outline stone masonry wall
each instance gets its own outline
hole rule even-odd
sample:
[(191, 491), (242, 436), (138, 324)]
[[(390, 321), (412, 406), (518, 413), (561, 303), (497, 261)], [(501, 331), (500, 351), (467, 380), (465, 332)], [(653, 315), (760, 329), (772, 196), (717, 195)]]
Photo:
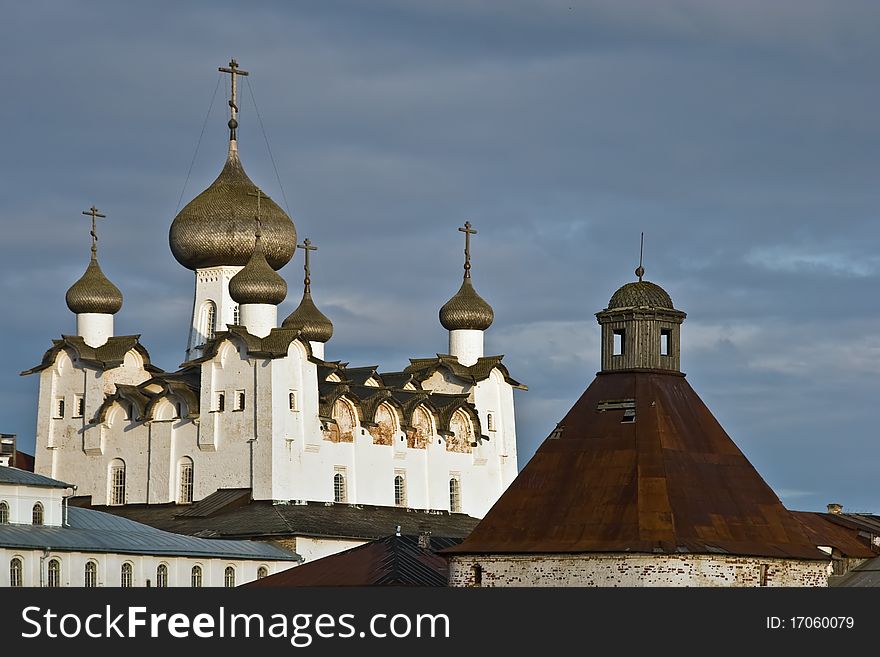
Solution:
[(486, 586), (499, 587), (557, 586), (604, 587), (659, 586), (668, 587), (827, 587), (829, 562), (715, 555), (648, 555), (592, 554), (563, 555), (557, 554), (534, 554), (530, 555), (473, 555), (451, 556), (449, 586), (460, 587)]

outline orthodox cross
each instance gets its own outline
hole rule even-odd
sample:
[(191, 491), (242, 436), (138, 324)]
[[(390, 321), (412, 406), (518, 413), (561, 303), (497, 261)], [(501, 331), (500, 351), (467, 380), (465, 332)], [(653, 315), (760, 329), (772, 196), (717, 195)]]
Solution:
[(234, 58), (230, 60), (228, 67), (218, 67), (219, 72), (230, 74), (231, 80), (231, 96), (228, 102), (230, 109), (230, 119), (228, 123), (230, 130), (230, 140), (234, 141), (237, 139), (236, 130), (238, 126), (237, 117), (238, 107), (236, 103), (236, 76), (248, 76), (249, 72), (239, 69), (236, 61)]
[(477, 231), (472, 229), (469, 221), (465, 221), (464, 227), (459, 227), (458, 230), (465, 233), (465, 260), (464, 269), (465, 271), (464, 278), (470, 278), (470, 271), (471, 267), (470, 260), (470, 236), (477, 234)]
[(97, 248), (96, 219), (97, 218), (106, 218), (106, 215), (100, 213), (94, 205), (89, 210), (81, 212), (84, 215), (92, 217), (90, 234), (92, 239), (91, 250), (93, 259), (96, 258)]
[(255, 188), (257, 192), (247, 192), (247, 195), (256, 197), (257, 201), (257, 209), (255, 217), (256, 229), (255, 236), (259, 238), (261, 235), (261, 229), (262, 225), (260, 213), (260, 209), (262, 194), (261, 190), (259, 188)]
[(297, 244), (297, 248), (303, 249), (305, 252), (305, 261), (304, 266), (305, 276), (304, 283), (306, 291), (310, 291), (310, 257), (309, 255), (310, 251), (315, 251), (319, 248), (312, 245), (309, 239), (307, 237), (302, 244)]
[(641, 232), (640, 257), (639, 261), (639, 265), (635, 272), (640, 282), (642, 281), (642, 278), (645, 272), (643, 265), (643, 259), (644, 237), (644, 232)]

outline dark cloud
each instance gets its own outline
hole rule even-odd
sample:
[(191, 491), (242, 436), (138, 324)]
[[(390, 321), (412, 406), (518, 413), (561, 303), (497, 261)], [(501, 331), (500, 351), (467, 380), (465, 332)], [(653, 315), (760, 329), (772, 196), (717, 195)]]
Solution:
[[(193, 278), (171, 258), (166, 237), (217, 81), (216, 67), (235, 55), (252, 74), (243, 89), (241, 153), (250, 176), (279, 201), (286, 197), (300, 234), (318, 243), (313, 286), (318, 303), (337, 325), (327, 356), (397, 370), (410, 358), (446, 350), (436, 311), (458, 287), (462, 250), (454, 227), (468, 216), (480, 231), (474, 243), (476, 287), (497, 312), (486, 342), (531, 389), (516, 401), (522, 464), (590, 381), (598, 366), (596, 313), (636, 266), (638, 232), (645, 230), (647, 277), (661, 283), (687, 313), (683, 362), (690, 380), (750, 459), (791, 506), (820, 509), (829, 500), (876, 512), (872, 467), (880, 455), (871, 431), (879, 419), (872, 399), (880, 351), (876, 294), (880, 151), (879, 92), (872, 75), (880, 50), (874, 31), (880, 9), (867, 2), (480, 2), (174, 3), (22, 3), (6, 8), (0, 32), (9, 62), (2, 113), (5, 149), (1, 291), (5, 309), (0, 356), (0, 430), (18, 433), (26, 446), (33, 440), (36, 380), (16, 373), (36, 363), (52, 337), (75, 330), (63, 293), (85, 268), (89, 235), (80, 212), (94, 202), (111, 216), (101, 227), (101, 265), (126, 295), (116, 330), (141, 334), (158, 365), (172, 369), (183, 359)], [(224, 85), (221, 81), (185, 192), (184, 203), (214, 179), (224, 156)], [(284, 317), (298, 301), (302, 271), (298, 257), (282, 271), (292, 291), (279, 312)], [(261, 132), (257, 106), (270, 141), (283, 193)]]

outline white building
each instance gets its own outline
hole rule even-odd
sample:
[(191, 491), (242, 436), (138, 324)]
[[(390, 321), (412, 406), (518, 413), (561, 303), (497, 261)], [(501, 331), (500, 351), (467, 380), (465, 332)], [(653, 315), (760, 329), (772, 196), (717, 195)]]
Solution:
[(232, 587), (290, 568), (299, 560), (298, 556), (273, 545), (252, 541), (210, 540), (178, 535), (98, 511), (66, 506), (66, 500), (76, 487), (63, 482), (11, 467), (0, 467), (0, 587), (145, 587)]
[[(36, 472), (72, 482), (97, 505), (191, 503), (223, 488), (251, 488), (253, 500), (299, 500), (443, 510), (482, 517), (517, 474), (513, 389), (524, 387), (512, 379), (498, 356), (484, 356), (483, 337), (493, 320), (492, 308), (475, 292), (470, 279), (470, 225), (465, 225), (465, 275), (460, 289), (439, 312), (442, 325), (449, 330), (449, 353), (413, 360), (403, 371), (382, 374), (373, 367), (351, 368), (339, 360), (327, 360), (324, 349), (334, 330), (331, 322), (316, 308), (310, 291), (309, 242), (297, 246), (296, 229), (287, 214), (249, 180), (239, 159), (235, 102), (236, 63), (230, 63), (233, 79), (228, 157), (218, 178), (179, 213), (170, 226), (169, 242), (176, 260), (194, 272), (195, 288), (185, 363), (168, 373), (154, 366), (137, 336), (115, 336), (112, 317), (122, 306), (122, 293), (105, 277), (98, 264), (94, 237), (88, 270), (67, 292), (67, 304), (76, 317), (76, 335), (62, 335), (28, 373), (40, 376), (36, 437)], [(304, 249), (306, 277), (301, 305), (279, 325), (276, 306), (286, 297), (287, 283), (275, 272), (292, 258), (298, 246)]]

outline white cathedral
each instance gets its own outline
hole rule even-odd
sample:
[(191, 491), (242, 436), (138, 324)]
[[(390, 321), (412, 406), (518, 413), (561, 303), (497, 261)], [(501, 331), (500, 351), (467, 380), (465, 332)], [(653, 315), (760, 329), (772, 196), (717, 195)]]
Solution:
[[(192, 320), (185, 360), (176, 371), (166, 372), (154, 365), (137, 335), (114, 335), (114, 315), (122, 308), (122, 295), (98, 265), (93, 206), (91, 259), (83, 276), (66, 292), (67, 305), (76, 316), (76, 334), (55, 339), (39, 365), (22, 374), (40, 374), (35, 457), (36, 473), (76, 484), (77, 494), (91, 496), (94, 505), (192, 503), (227, 488), (249, 489), (252, 500), (303, 501), (443, 510), (482, 517), (516, 476), (517, 466), (513, 389), (526, 387), (513, 380), (498, 356), (484, 356), (484, 333), (493, 322), (493, 309), (475, 292), (470, 275), (470, 224), (465, 224), (465, 272), (460, 289), (440, 310), (440, 322), (449, 332), (448, 354), (412, 359), (403, 371), (382, 374), (373, 367), (352, 367), (324, 356), (334, 325), (317, 309), (310, 292), (309, 240), (300, 245), (292, 219), (247, 177), (239, 157), (237, 139), (236, 75), (245, 74), (231, 61), (232, 93), (228, 157), (217, 179), (179, 212), (170, 225), (169, 241), (173, 256), (195, 276)], [(299, 306), (279, 324), (276, 307), (285, 299), (288, 287), (277, 271), (291, 260), (299, 246), (305, 252), (304, 292)]]

